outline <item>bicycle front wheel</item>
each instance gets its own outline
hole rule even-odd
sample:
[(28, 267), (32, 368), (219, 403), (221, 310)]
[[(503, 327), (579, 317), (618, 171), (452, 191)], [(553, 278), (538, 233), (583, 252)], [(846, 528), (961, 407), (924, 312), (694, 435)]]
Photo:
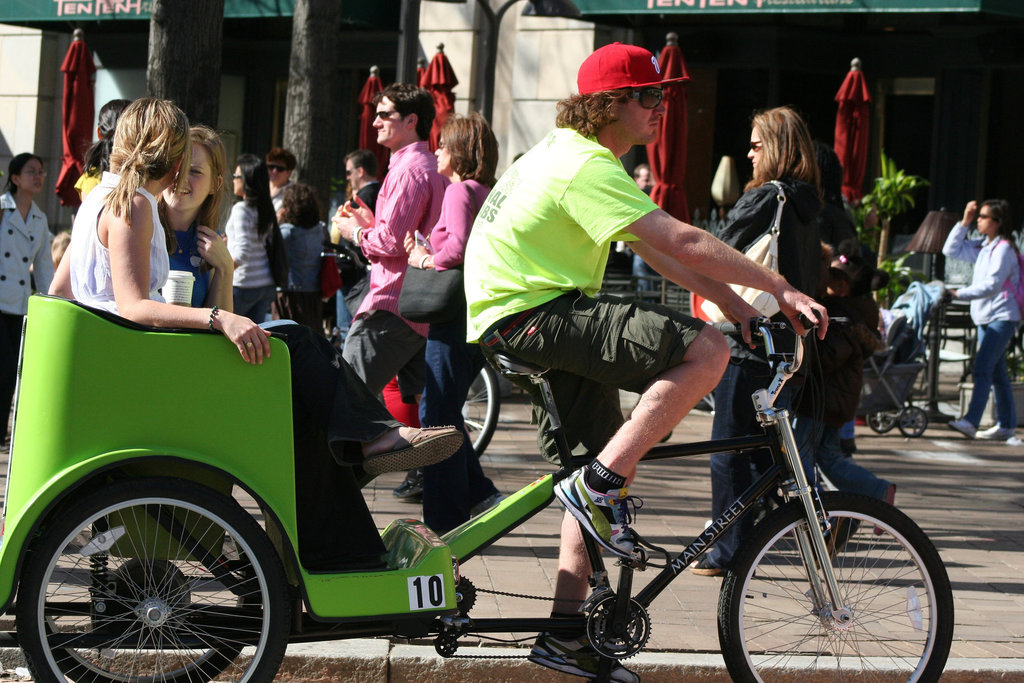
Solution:
[(939, 679), (949, 652), (953, 628), (953, 599), (948, 577), (938, 553), (923, 531), (901, 511), (874, 499), (843, 493), (824, 493), (822, 499), (833, 526), (827, 539), (842, 600), (852, 613), (851, 624), (840, 626), (815, 605), (808, 576), (819, 568), (805, 566), (797, 544), (797, 533), (807, 526), (802, 506), (796, 501), (773, 512), (754, 529), (750, 542), (723, 583), (719, 606), (719, 638), (728, 669), (734, 681), (831, 680), (932, 682)]

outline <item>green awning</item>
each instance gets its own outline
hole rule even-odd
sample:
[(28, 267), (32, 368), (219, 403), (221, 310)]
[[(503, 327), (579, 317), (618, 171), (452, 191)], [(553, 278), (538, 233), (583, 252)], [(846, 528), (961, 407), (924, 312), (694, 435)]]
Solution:
[[(149, 21), (153, 0), (0, 0), (0, 23), (82, 22), (103, 21)], [(245, 19), (291, 17), (294, 12), (295, 0), (225, 0), (225, 19)], [(369, 26), (383, 26), (395, 22), (383, 15), (396, 11), (391, 2), (367, 2), (363, 0), (348, 0), (343, 3), (343, 13), (346, 23)]]
[(830, 13), (877, 13), (892, 12), (896, 13), (945, 12), (972, 13), (983, 12), (1024, 18), (1024, 0), (573, 0), (583, 15), (634, 14), (690, 14), (694, 15), (729, 14)]
[[(149, 20), (152, 4), (151, 0), (0, 0), (0, 22), (82, 21), (113, 20)], [(225, 0), (225, 18), (291, 17), (294, 10), (294, 0)]]

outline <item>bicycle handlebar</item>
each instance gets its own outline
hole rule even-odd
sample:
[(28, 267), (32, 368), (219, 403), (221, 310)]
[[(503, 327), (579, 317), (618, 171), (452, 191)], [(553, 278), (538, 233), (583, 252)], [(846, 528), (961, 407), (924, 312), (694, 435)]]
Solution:
[[(792, 330), (791, 324), (783, 322), (776, 322), (764, 317), (750, 319), (749, 323), (752, 334), (760, 336), (764, 344), (770, 366), (774, 372), (774, 377), (767, 390), (770, 405), (774, 405), (775, 400), (788, 380), (798, 371), (803, 361), (804, 353), (804, 336), (794, 334), (794, 349), (792, 353), (776, 352), (773, 330)], [(718, 323), (713, 326), (724, 334), (731, 335), (740, 335), (743, 327), (734, 323)]]

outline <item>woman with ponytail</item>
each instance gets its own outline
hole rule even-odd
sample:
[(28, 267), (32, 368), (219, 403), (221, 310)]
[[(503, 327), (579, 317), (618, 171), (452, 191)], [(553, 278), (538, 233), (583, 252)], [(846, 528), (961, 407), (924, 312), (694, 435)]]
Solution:
[(117, 122), (121, 114), (132, 101), (125, 99), (116, 99), (108, 102), (101, 108), (98, 117), (97, 133), (98, 139), (87, 151), (84, 156), (83, 165), (84, 172), (76, 182), (74, 186), (83, 201), (86, 196), (100, 181), (103, 173), (109, 169), (109, 156), (113, 142), (113, 137)]
[[(86, 199), (76, 216), (69, 253), (71, 291), (81, 303), (110, 311), (137, 323), (154, 327), (197, 329), (223, 333), (248, 363), (260, 364), (271, 355), (270, 333), (245, 316), (214, 308), (195, 308), (164, 303), (159, 293), (169, 272), (168, 245), (173, 238), (161, 225), (156, 198), (166, 189), (188, 192), (181, 169), (190, 169), (192, 145), (187, 117), (169, 101), (144, 97), (127, 108), (117, 126), (110, 158), (110, 169)], [(292, 386), (294, 449), (300, 554), (307, 569), (382, 568), (383, 544), (359, 490), (359, 481), (385, 472), (432, 464), (451, 455), (462, 444), (463, 436), (456, 428), (412, 429), (395, 421), (326, 339), (295, 323), (279, 325), (289, 350)]]

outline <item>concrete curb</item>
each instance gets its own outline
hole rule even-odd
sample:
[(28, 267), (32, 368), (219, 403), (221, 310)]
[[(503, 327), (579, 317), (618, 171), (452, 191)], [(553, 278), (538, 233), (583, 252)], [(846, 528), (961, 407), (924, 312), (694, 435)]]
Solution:
[[(575, 677), (543, 670), (525, 659), (528, 650), (521, 648), (462, 647), (457, 655), (480, 658), (442, 658), (431, 646), (421, 645), (393, 644), (384, 639), (353, 639), (345, 641), (296, 644), (289, 646), (276, 681), (323, 683), (341, 681), (384, 683), (420, 683), (424, 681), (486, 681), (490, 683), (517, 683), (543, 676), (544, 681), (578, 681)], [(719, 653), (644, 652), (624, 663), (641, 676), (644, 683), (676, 683), (680, 681), (701, 681), (711, 683), (728, 683), (730, 679)], [(981, 683), (991, 681), (1020, 680), (1024, 675), (1024, 659), (953, 658), (949, 660), (942, 678), (943, 683)], [(21, 650), (14, 648), (0, 648), (0, 662), (6, 672), (25, 665)], [(814, 681), (802, 673), (792, 679), (801, 683)]]
[[(387, 640), (367, 639), (290, 646), (278, 680), (283, 681), (368, 681), (394, 683), (419, 683), (423, 681), (486, 681), (490, 683), (518, 683), (523, 680), (579, 681), (578, 678), (543, 670), (525, 659), (528, 650), (521, 648), (462, 647), (456, 654), (485, 657), (480, 659), (442, 658), (428, 645), (390, 644)], [(626, 665), (640, 675), (644, 683), (677, 683), (681, 681), (704, 681), (710, 683), (727, 683), (731, 680), (719, 653), (645, 652), (625, 661)], [(954, 658), (949, 660), (942, 678), (943, 683), (977, 683), (1024, 678), (1024, 659), (980, 659)], [(792, 679), (801, 683), (814, 681), (802, 673)]]

